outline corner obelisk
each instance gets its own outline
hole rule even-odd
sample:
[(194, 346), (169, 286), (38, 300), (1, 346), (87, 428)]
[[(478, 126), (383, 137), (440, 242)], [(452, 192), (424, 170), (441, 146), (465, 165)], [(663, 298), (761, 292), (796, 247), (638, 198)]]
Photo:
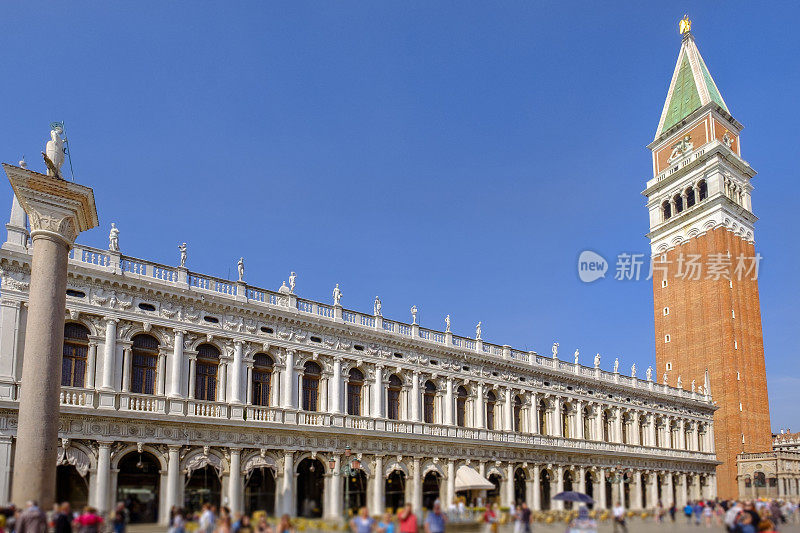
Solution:
[(15, 452), (12, 501), (19, 506), (30, 500), (37, 500), (41, 509), (49, 509), (53, 504), (55, 493), (61, 375), (68, 253), (79, 233), (97, 226), (98, 222), (92, 189), (61, 179), (59, 171), (63, 157), (53, 153), (53, 148), (59, 148), (60, 131), (53, 129), (45, 158), (49, 170), (47, 175), (12, 165), (2, 164), (16, 197), (29, 217), (32, 243), (32, 259), (28, 317), (26, 331)]

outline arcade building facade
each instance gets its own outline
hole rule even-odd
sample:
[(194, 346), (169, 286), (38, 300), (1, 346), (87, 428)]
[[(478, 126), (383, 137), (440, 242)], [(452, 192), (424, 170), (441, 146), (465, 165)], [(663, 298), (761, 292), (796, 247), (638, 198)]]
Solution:
[[(133, 521), (166, 523), (171, 506), (195, 510), (205, 501), (234, 510), (338, 519), (348, 510), (366, 504), (373, 514), (411, 502), (417, 511), (463, 496), (470, 502), (527, 503), (534, 509), (559, 509), (565, 504), (550, 497), (568, 489), (589, 493), (605, 509), (621, 498), (633, 510), (716, 496), (713, 405), (707, 389), (687, 391), (644, 379), (579, 364), (577, 354), (568, 361), (499, 345), (419, 326), (383, 318), (378, 301), (372, 314), (343, 309), (338, 293), (334, 305), (299, 298), (288, 285), (272, 291), (122, 255), (114, 241), (109, 252), (76, 244), (70, 252), (64, 327), (57, 499), (107, 510), (117, 501), (127, 502)], [(25, 215), (15, 200), (0, 261), (0, 501), (9, 501), (22, 363), (31, 265)]]

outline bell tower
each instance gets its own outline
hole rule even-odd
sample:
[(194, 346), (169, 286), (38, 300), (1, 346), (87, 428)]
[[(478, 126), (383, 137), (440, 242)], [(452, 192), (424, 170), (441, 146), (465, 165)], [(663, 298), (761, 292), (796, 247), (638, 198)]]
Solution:
[(655, 338), (657, 370), (674, 386), (680, 376), (684, 387), (708, 387), (719, 409), (715, 415), (714, 434), (717, 459), (722, 462), (717, 471), (718, 495), (724, 499), (738, 496), (736, 454), (771, 450), (771, 435), (757, 276), (759, 257), (754, 248), (754, 225), (756, 221), (751, 202), (752, 180), (756, 173), (741, 155), (740, 133), (743, 127), (731, 114), (696, 45), (687, 17), (680, 22), (682, 42), (654, 140), (647, 146), (652, 152), (653, 175), (643, 192), (648, 206), (653, 275)]

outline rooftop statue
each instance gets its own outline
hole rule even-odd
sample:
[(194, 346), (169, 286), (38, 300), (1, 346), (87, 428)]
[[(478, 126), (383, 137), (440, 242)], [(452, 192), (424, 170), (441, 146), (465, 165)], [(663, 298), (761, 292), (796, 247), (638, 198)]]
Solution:
[(289, 290), (292, 295), (295, 291), (297, 275), (294, 271), (292, 271), (289, 277)]
[(382, 305), (381, 301), (378, 296), (375, 297), (374, 306), (374, 316), (382, 316)]
[(333, 294), (334, 306), (341, 306), (340, 301), (342, 297), (342, 292), (339, 287), (339, 284), (337, 283), (333, 291)]
[(551, 349), (552, 353), (552, 357), (553, 359), (557, 359), (558, 355), (558, 350), (559, 344), (558, 342), (554, 342)]
[(187, 257), (187, 243), (183, 242), (180, 246), (179, 244), (180, 258), (180, 267), (184, 267), (185, 269)]
[(663, 375), (663, 384), (666, 385), (668, 384), (668, 373), (665, 371)]
[(240, 257), (240, 261), (239, 259), (237, 266), (238, 272), (238, 281), (241, 282), (243, 281), (244, 273), (244, 264), (243, 257)]
[(679, 375), (677, 380), (676, 387), (678, 388), (682, 388), (682, 376)]
[(577, 365), (579, 364), (579, 351), (577, 348), (574, 353), (574, 364)]
[(631, 368), (631, 377), (635, 378), (636, 376), (636, 364), (634, 363)]
[(482, 323), (483, 322), (479, 321), (476, 326), (476, 340), (481, 340), (482, 328)]
[(594, 359), (594, 367), (599, 369), (601, 357), (599, 353), (597, 353)]
[(109, 236), (109, 250), (113, 252), (120, 252), (119, 245), (119, 231), (114, 223), (112, 221)]
[(413, 305), (410, 310), (412, 317), (412, 324), (417, 324), (417, 319), (418, 309), (416, 305)]
[(614, 373), (618, 373), (619, 367), (619, 358), (615, 358), (613, 370)]
[(445, 319), (446, 328), (446, 332), (450, 332), (451, 330), (451, 322), (450, 315), (448, 314)]
[(650, 365), (647, 369), (646, 373), (646, 377), (647, 381), (651, 381), (652, 379), (652, 368)]

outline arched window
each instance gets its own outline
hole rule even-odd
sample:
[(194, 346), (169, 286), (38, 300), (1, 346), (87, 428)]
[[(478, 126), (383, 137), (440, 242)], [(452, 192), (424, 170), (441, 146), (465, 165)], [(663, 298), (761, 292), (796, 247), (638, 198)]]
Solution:
[(549, 435), (549, 429), (547, 426), (547, 402), (543, 399), (539, 401), (538, 412), (538, 420), (539, 424), (540, 434), (545, 435)]
[(628, 414), (624, 414), (622, 420), (622, 442), (625, 444), (630, 444), (630, 418)]
[(569, 419), (569, 415), (571, 407), (567, 404), (565, 404), (562, 409), (561, 416), (562, 435), (566, 438), (570, 438), (572, 437), (570, 429)]
[(347, 412), (349, 415), (360, 416), (361, 414), (362, 394), (364, 382), (364, 376), (363, 372), (356, 368), (349, 370), (347, 386)]
[(699, 183), (699, 200), (697, 201), (701, 201), (707, 198), (708, 193), (708, 189), (707, 184), (705, 180), (701, 180)]
[(456, 422), (457, 426), (461, 427), (465, 427), (466, 411), (466, 403), (468, 395), (466, 388), (463, 386), (459, 386), (457, 390), (456, 405)]
[(664, 201), (662, 204), (662, 212), (664, 220), (666, 220), (670, 218), (672, 213), (671, 212), (671, 206), (669, 202), (670, 201)]
[(611, 417), (608, 411), (604, 411), (602, 415), (603, 435), (603, 440), (606, 442), (611, 442), (612, 428), (612, 422)]
[(153, 336), (144, 334), (140, 334), (133, 337), (132, 341), (131, 382), (131, 392), (142, 394), (154, 394), (156, 378), (159, 349), (159, 341)]
[(522, 432), (522, 412), (523, 402), (520, 396), (515, 396), (514, 400), (513, 409), (513, 430), (516, 432)]
[(686, 196), (686, 208), (689, 208), (695, 205), (696, 201), (694, 189), (692, 187), (688, 187), (685, 192)]
[(308, 411), (317, 411), (319, 406), (318, 404), (319, 396), (319, 387), (321, 372), (321, 367), (315, 362), (309, 361), (305, 363), (302, 381), (303, 386), (302, 403), (303, 410)]
[(675, 210), (676, 214), (682, 212), (684, 208), (683, 204), (683, 200), (680, 194), (676, 194), (673, 199), (675, 206)]
[(497, 400), (495, 393), (492, 391), (487, 392), (486, 409), (486, 425), (487, 429), (491, 430), (495, 430), (495, 412)]
[(437, 389), (434, 383), (430, 380), (425, 382), (425, 388), (423, 398), (423, 414), (425, 423), (434, 423), (434, 403)]
[(217, 374), (220, 352), (215, 346), (208, 344), (203, 344), (198, 347), (197, 351), (195, 387), (195, 397), (198, 400), (211, 401), (216, 401)]
[(84, 387), (84, 383), (86, 370), (86, 361), (88, 350), (88, 341), (89, 331), (85, 326), (75, 323), (66, 323), (64, 329), (64, 341), (62, 355), (62, 368), (61, 385), (69, 387)]
[(396, 420), (400, 419), (400, 397), (402, 389), (402, 382), (398, 375), (390, 375), (387, 392), (387, 416), (389, 419)]
[(262, 353), (254, 354), (254, 361), (252, 373), (252, 404), (258, 406), (270, 406), (271, 379), (273, 371), (274, 361), (269, 355)]

